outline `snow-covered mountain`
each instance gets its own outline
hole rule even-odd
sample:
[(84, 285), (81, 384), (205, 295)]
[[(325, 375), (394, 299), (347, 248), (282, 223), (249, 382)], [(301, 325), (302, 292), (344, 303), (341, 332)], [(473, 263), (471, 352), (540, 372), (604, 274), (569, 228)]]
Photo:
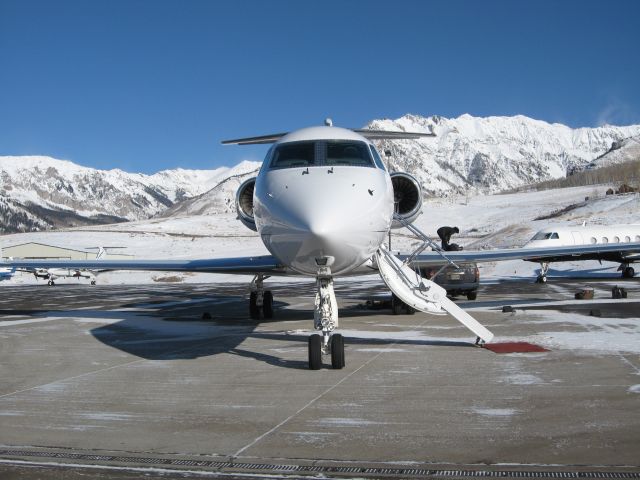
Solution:
[(256, 162), (244, 161), (237, 165), (228, 175), (212, 188), (206, 192), (198, 196), (178, 203), (162, 212), (157, 216), (164, 217), (194, 215), (206, 215), (236, 212), (235, 197), (236, 193), (240, 185), (246, 180), (257, 175), (262, 162)]
[[(459, 193), (498, 192), (544, 180), (563, 177), (575, 169), (592, 168), (640, 158), (640, 125), (572, 129), (562, 124), (551, 124), (522, 116), (477, 118), (466, 114), (454, 119), (437, 116), (426, 117), (407, 115), (395, 120), (374, 120), (366, 127), (374, 129), (426, 132), (433, 131), (437, 136), (415, 140), (387, 141), (378, 142), (379, 151), (390, 151), (385, 160), (391, 171), (405, 171), (418, 178), (428, 196), (446, 196)], [(213, 170), (166, 170), (153, 175), (133, 174), (118, 170), (102, 171), (47, 157), (0, 157), (0, 232), (29, 231), (60, 227), (145, 219), (155, 215), (168, 216), (225, 213), (235, 211), (235, 193), (241, 182), (257, 173), (260, 162), (243, 162), (232, 168), (223, 167)]]
[(177, 202), (194, 197), (212, 188), (228, 176), (232, 176), (245, 167), (241, 165), (233, 168), (223, 167), (213, 170), (187, 170), (183, 169), (167, 170), (150, 175), (128, 173), (117, 169), (106, 171), (80, 166), (68, 161), (39, 156), (0, 156), (0, 232), (27, 231), (62, 227), (146, 219), (172, 206)]
[[(552, 124), (522, 116), (477, 118), (466, 114), (454, 119), (437, 116), (426, 117), (407, 115), (395, 120), (374, 120), (366, 127), (373, 129), (427, 132), (432, 130), (437, 136), (418, 140), (382, 141), (377, 145), (381, 151), (391, 151), (386, 160), (391, 170), (407, 171), (420, 180), (426, 193), (433, 195), (444, 195), (469, 191), (496, 192), (548, 179), (564, 177), (569, 171), (582, 168), (607, 153), (609, 163), (624, 161), (633, 158), (632, 148), (622, 150), (630, 155), (609, 156), (608, 152), (613, 153), (618, 145), (635, 144), (640, 138), (640, 125), (620, 127), (612, 126), (572, 129), (562, 124)], [(636, 140), (624, 140), (634, 136)]]

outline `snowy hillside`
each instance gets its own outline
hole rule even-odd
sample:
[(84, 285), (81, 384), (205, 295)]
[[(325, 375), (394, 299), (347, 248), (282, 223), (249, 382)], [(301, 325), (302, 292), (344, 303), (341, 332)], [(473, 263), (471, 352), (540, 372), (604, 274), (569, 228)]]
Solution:
[(153, 175), (133, 174), (116, 169), (105, 171), (80, 166), (68, 161), (38, 156), (0, 156), (0, 231), (19, 231), (144, 219), (150, 217), (182, 200), (194, 197), (212, 188), (234, 171), (226, 167), (210, 170), (191, 170), (179, 169), (162, 171)]
[(210, 190), (196, 197), (178, 203), (158, 215), (162, 217), (167, 217), (179, 215), (206, 215), (235, 212), (235, 195), (240, 185), (247, 179), (256, 176), (261, 165), (261, 162), (257, 162), (243, 161), (228, 172), (224, 179), (222, 180)]
[[(623, 127), (609, 126), (573, 129), (561, 124), (552, 124), (522, 116), (477, 118), (465, 114), (453, 120), (437, 116), (427, 117), (407, 115), (395, 120), (374, 120), (366, 128), (376, 129), (427, 132), (433, 130), (435, 137), (416, 140), (382, 141), (377, 145), (381, 151), (390, 151), (391, 155), (386, 158), (391, 170), (410, 172), (420, 180), (427, 194), (436, 195), (447, 195), (453, 193), (462, 193), (470, 189), (487, 193), (502, 191), (544, 180), (563, 177), (571, 170), (583, 167), (610, 151), (612, 147), (630, 142), (635, 144), (634, 140), (623, 140), (632, 137), (640, 138), (640, 125)], [(611, 162), (624, 161), (628, 156), (619, 155), (615, 158), (609, 157)]]
[[(443, 225), (457, 225), (461, 232), (454, 240), (466, 249), (523, 246), (538, 230), (551, 225), (581, 225), (585, 220), (587, 224), (610, 225), (628, 223), (640, 224), (640, 194), (606, 195), (607, 185), (497, 195), (441, 198), (429, 200), (424, 204), (423, 213), (415, 223), (430, 237), (436, 238), (436, 229)], [(126, 246), (122, 252), (139, 259), (218, 258), (268, 254), (258, 234), (248, 229), (237, 220), (235, 213), (210, 215), (197, 215), (152, 219), (122, 224), (92, 226), (48, 232), (36, 232), (5, 235), (0, 238), (0, 246), (5, 247), (28, 242), (37, 242), (79, 249), (99, 245)], [(99, 275), (98, 283), (208, 282), (224, 280), (249, 283), (251, 276), (216, 275), (212, 274), (113, 271)], [(481, 264), (481, 275), (484, 280), (499, 278), (534, 278), (538, 264), (516, 261)], [(617, 265), (605, 262), (602, 266), (596, 261), (590, 263), (573, 262), (553, 264), (555, 270), (581, 270), (593, 268), (617, 278)], [(420, 242), (405, 229), (393, 231), (392, 249), (410, 252)], [(32, 284), (38, 282), (32, 275), (23, 273), (2, 284)], [(66, 279), (59, 283), (83, 283), (76, 279)], [(547, 220), (536, 220), (547, 215), (555, 217)]]
[(583, 167), (585, 169), (594, 169), (622, 163), (634, 160), (640, 160), (640, 136), (635, 136), (613, 143), (611, 148), (607, 152)]

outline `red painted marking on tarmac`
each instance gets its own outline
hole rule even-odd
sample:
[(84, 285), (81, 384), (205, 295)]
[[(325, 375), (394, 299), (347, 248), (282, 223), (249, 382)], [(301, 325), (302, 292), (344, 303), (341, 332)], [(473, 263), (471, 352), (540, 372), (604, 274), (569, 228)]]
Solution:
[(484, 344), (483, 347), (497, 354), (514, 353), (548, 352), (549, 350), (537, 345), (526, 342), (503, 342), (499, 343), (492, 343)]

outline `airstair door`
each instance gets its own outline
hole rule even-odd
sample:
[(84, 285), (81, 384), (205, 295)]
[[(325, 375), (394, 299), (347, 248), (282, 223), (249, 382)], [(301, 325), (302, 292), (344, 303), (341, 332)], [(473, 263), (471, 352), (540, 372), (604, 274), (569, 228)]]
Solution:
[(583, 239), (582, 234), (581, 232), (573, 231), (571, 233), (574, 245), (583, 245), (584, 243)]
[(415, 271), (387, 250), (385, 246), (381, 246), (376, 252), (376, 256), (379, 272), (383, 280), (393, 293), (404, 302), (415, 309), (429, 314), (443, 314), (447, 312), (485, 342), (491, 342), (493, 334), (457, 305), (447, 298), (446, 290), (433, 282), (422, 277)]

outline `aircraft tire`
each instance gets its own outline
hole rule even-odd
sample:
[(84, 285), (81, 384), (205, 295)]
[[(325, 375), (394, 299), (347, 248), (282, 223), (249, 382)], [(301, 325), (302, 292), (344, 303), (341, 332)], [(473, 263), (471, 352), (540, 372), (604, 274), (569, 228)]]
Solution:
[(331, 353), (332, 369), (341, 369), (345, 367), (344, 340), (343, 336), (340, 334), (333, 334), (331, 338)]
[(322, 366), (322, 338), (319, 334), (314, 334), (309, 337), (308, 344), (308, 359), (309, 369), (314, 370), (319, 370)]
[(392, 294), (391, 305), (392, 303), (392, 311), (394, 315), (400, 315), (402, 314), (404, 310), (403, 305), (404, 307), (404, 303), (394, 294)]
[(269, 319), (273, 318), (273, 295), (271, 291), (265, 291), (263, 298), (263, 313), (265, 319)]
[(635, 271), (633, 267), (626, 267), (623, 271), (622, 277), (625, 278), (633, 278), (635, 274)]
[(258, 320), (260, 311), (258, 306), (257, 305), (257, 293), (255, 292), (251, 292), (250, 295), (249, 304), (249, 308), (250, 318), (254, 320)]

